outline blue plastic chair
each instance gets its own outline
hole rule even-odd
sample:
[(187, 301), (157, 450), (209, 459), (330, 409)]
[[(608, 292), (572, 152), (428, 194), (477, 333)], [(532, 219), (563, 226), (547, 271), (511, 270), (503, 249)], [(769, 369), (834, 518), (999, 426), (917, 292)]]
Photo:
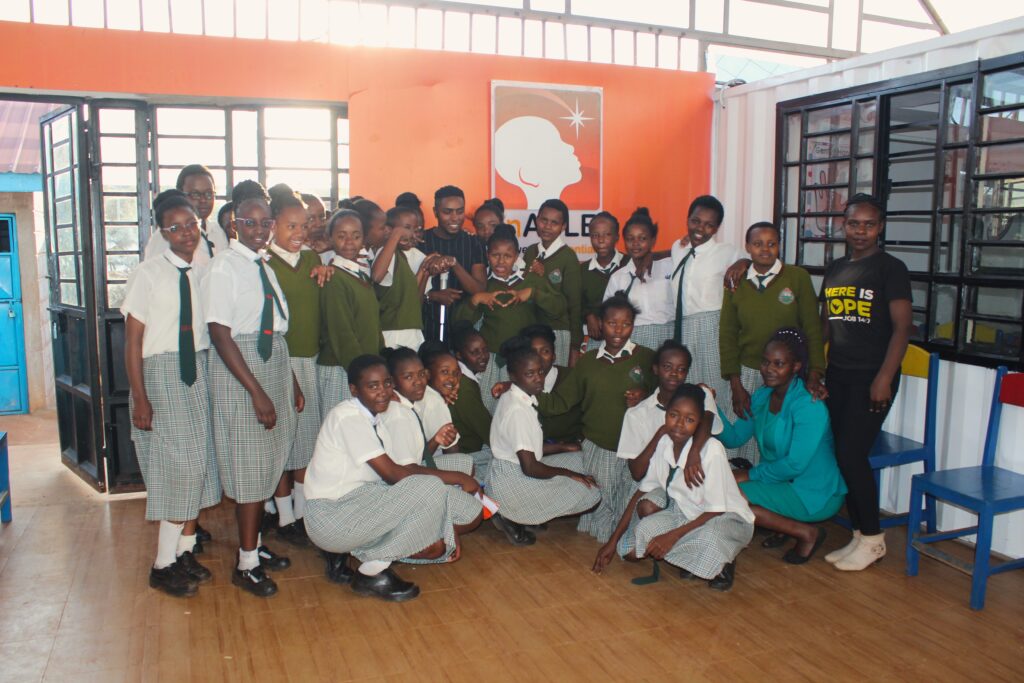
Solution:
[[(939, 356), (914, 345), (909, 345), (901, 365), (902, 374), (927, 380), (927, 394), (924, 443), (882, 430), (873, 445), (870, 460), (877, 488), (880, 492), (880, 478), (881, 470), (917, 462), (923, 463), (925, 473), (933, 472), (935, 468), (936, 450), (936, 429), (939, 379)], [(881, 517), (880, 524), (882, 529), (908, 524), (909, 512)], [(927, 531), (934, 532), (936, 523), (936, 509), (934, 501), (928, 501), (926, 512)], [(851, 528), (850, 521), (838, 513), (832, 520), (847, 529)]]
[[(990, 566), (990, 554), (994, 519), (995, 515), (1024, 508), (1024, 475), (994, 465), (1003, 404), (1024, 406), (1024, 373), (1007, 374), (1006, 367), (999, 367), (997, 374), (981, 465), (920, 474), (912, 476), (906, 557), (906, 572), (908, 576), (917, 576), (920, 553), (928, 556), (972, 576), (970, 607), (977, 610), (983, 609), (987, 582), (990, 575), (1024, 567), (1024, 558)], [(941, 499), (977, 514), (978, 522), (976, 526), (955, 530), (920, 534), (922, 499), (926, 496), (930, 499)], [(974, 563), (963, 561), (928, 544), (977, 533)]]

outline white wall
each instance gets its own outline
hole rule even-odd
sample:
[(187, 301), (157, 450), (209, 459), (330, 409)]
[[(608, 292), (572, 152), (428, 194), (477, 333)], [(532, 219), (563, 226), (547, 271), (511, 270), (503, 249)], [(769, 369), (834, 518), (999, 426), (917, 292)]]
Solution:
[[(1024, 49), (1024, 17), (1011, 21), (793, 73), (726, 90), (719, 95), (720, 105), (716, 118), (712, 189), (725, 205), (727, 215), (721, 238), (741, 244), (745, 227), (759, 220), (772, 220), (775, 164), (775, 107), (778, 102), (921, 73), (1018, 52)], [(970, 365), (942, 362), (938, 425), (938, 468), (945, 469), (980, 464), (995, 371)], [(925, 398), (923, 382), (913, 379), (905, 381), (885, 428), (912, 438), (922, 438)], [(997, 465), (1024, 473), (1024, 452), (1018, 445), (1024, 442), (1024, 410), (1011, 407), (1004, 411)], [(1015, 557), (1024, 556), (1024, 512), (999, 517), (995, 527), (994, 550)], [(907, 506), (910, 475), (920, 467), (906, 467), (883, 476), (882, 503), (886, 509), (904, 511)], [(972, 525), (974, 516), (945, 504), (939, 509), (939, 527), (946, 530)]]

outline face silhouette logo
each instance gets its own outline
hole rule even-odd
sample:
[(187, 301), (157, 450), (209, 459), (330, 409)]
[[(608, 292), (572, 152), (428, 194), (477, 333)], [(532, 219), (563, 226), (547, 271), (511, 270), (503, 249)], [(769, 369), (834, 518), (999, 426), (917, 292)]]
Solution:
[(600, 205), (602, 94), (600, 88), (587, 88), (495, 82), (492, 86), (493, 98), (493, 128), (492, 181), (495, 194), (504, 198), (509, 209), (537, 209), (546, 199), (560, 198), (575, 210), (598, 209)]

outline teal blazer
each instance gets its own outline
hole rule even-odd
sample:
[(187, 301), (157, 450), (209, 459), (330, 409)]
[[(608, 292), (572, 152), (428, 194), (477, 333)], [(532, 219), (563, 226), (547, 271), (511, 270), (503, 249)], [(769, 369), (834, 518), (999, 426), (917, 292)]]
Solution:
[(760, 462), (749, 471), (749, 480), (773, 483), (791, 483), (796, 494), (809, 511), (820, 510), (835, 496), (845, 494), (847, 490), (835, 459), (833, 437), (827, 408), (824, 401), (814, 401), (800, 378), (793, 378), (780, 410), (769, 426), (769, 400), (773, 390), (768, 387), (762, 387), (755, 391), (751, 399), (752, 418), (738, 419), (733, 425), (719, 408), (724, 430), (716, 437), (728, 448), (737, 448), (754, 436), (760, 451)]

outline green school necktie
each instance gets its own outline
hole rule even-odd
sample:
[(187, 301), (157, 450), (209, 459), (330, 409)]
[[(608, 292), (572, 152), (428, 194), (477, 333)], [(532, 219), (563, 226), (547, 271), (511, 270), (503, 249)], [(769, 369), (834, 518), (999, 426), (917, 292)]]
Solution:
[(758, 274), (754, 277), (756, 277), (758, 281), (758, 291), (763, 291), (766, 287), (765, 280), (772, 276), (769, 274), (762, 275)]
[(632, 273), (634, 274), (630, 274), (630, 282), (626, 289), (624, 290), (623, 294), (627, 299), (630, 292), (635, 282), (638, 278), (638, 274)]
[(195, 383), (197, 377), (196, 364), (196, 357), (193, 332), (191, 290), (188, 272), (192, 267), (188, 266), (179, 268), (179, 291), (180, 303), (179, 326), (179, 354), (180, 378), (186, 385), (191, 386)]
[(673, 274), (674, 278), (678, 273), (679, 279), (678, 283), (675, 316), (674, 340), (678, 343), (681, 343), (682, 339), (681, 331), (683, 315), (683, 283), (685, 270), (688, 260), (695, 257), (695, 247), (691, 246), (690, 250), (687, 252)]
[(206, 246), (208, 252), (208, 256), (212, 258), (214, 254), (212, 241), (210, 240), (205, 231), (201, 231), (201, 236)]
[(261, 257), (256, 262), (260, 275), (264, 298), (263, 308), (261, 314), (259, 338), (257, 344), (257, 350), (259, 355), (264, 362), (268, 361), (272, 354), (274, 326), (274, 315), (273, 310), (275, 303), (282, 317), (286, 318), (282, 307), (264, 266)]
[(422, 420), (415, 409), (411, 409), (418, 422), (421, 433), (424, 439), (424, 444), (422, 458), (428, 468), (434, 469), (438, 469), (437, 465), (432, 452), (429, 449), (429, 440), (425, 432)]

